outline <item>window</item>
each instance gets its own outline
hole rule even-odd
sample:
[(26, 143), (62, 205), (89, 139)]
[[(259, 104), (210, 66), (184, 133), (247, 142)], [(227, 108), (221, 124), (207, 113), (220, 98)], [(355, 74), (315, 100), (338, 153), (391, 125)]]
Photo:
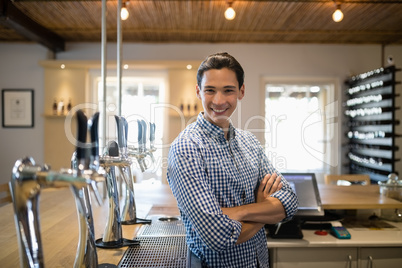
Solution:
[(338, 166), (338, 146), (337, 135), (338, 127), (337, 116), (338, 104), (334, 100), (334, 83), (301, 83), (270, 81), (264, 82), (265, 88), (265, 146), (267, 155), (275, 167), (283, 172), (302, 172), (331, 173), (333, 168)]
[[(128, 137), (127, 141), (129, 146), (134, 146), (138, 149), (138, 125), (137, 120), (145, 120), (147, 123), (147, 148), (149, 148), (149, 122), (155, 123), (156, 127), (155, 140), (155, 144), (158, 149), (153, 154), (155, 161), (153, 162), (149, 156), (145, 160), (148, 169), (143, 173), (140, 170), (138, 163), (134, 160), (134, 167), (136, 167), (134, 171), (138, 181), (152, 179), (161, 183), (162, 177), (162, 150), (158, 148), (158, 144), (162, 144), (164, 124), (164, 113), (152, 111), (153, 107), (159, 103), (164, 102), (166, 80), (162, 73), (161, 75), (128, 76), (122, 77), (122, 92), (121, 115), (128, 121)], [(100, 144), (106, 144), (110, 141), (117, 140), (117, 131), (114, 116), (119, 114), (119, 93), (117, 87), (117, 77), (108, 77), (106, 83), (106, 112), (102, 111), (103, 107), (102, 103), (99, 103), (99, 108), (101, 115), (106, 113), (106, 138), (101, 131), (99, 137)], [(103, 90), (101, 77), (96, 77), (96, 98), (102, 101)], [(102, 121), (99, 129), (103, 128)]]

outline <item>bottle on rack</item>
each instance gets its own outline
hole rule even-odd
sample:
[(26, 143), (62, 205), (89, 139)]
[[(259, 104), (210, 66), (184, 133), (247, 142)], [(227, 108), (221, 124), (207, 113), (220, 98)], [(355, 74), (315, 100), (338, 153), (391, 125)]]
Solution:
[(188, 116), (191, 116), (191, 105), (189, 101), (187, 105), (187, 110)]
[(58, 107), (57, 101), (55, 98), (53, 104), (52, 109), (53, 115), (57, 115)]
[(59, 115), (64, 115), (64, 103), (63, 99), (61, 99), (58, 105), (58, 109)]
[(67, 112), (70, 112), (72, 108), (71, 98), (70, 97), (67, 107)]
[(182, 100), (180, 103), (180, 111), (183, 112), (184, 112), (184, 104)]

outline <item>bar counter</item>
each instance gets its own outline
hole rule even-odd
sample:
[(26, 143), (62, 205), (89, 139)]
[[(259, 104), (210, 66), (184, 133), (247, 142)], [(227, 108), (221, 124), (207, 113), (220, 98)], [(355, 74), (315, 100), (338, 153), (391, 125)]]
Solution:
[[(61, 188), (59, 189), (46, 189), (41, 192), (39, 204), (41, 236), (43, 246), (45, 267), (73, 267), (76, 252), (78, 244), (78, 218), (73, 194), (69, 188)], [(179, 215), (176, 201), (167, 185), (159, 185), (135, 184), (135, 196), (137, 211), (137, 217), (142, 218), (148, 215), (160, 215), (175, 216)], [(1, 267), (20, 267), (18, 244), (14, 219), (14, 215), (13, 204), (8, 204), (0, 208), (0, 261)], [(96, 239), (101, 238), (105, 228), (108, 215), (108, 200), (104, 200), (103, 204), (100, 208), (92, 197), (92, 206)], [(123, 247), (118, 249), (107, 249), (97, 248), (98, 260), (99, 265), (107, 263), (117, 265), (128, 247)], [(136, 223), (135, 225), (122, 225), (122, 232), (124, 238), (132, 239), (135, 235), (141, 225)]]
[[(41, 192), (39, 205), (41, 234), (43, 246), (45, 267), (73, 267), (78, 243), (78, 220), (74, 197), (69, 188), (61, 188), (59, 189), (46, 189)], [(319, 189), (324, 209), (363, 209), (402, 208), (402, 202), (379, 195), (379, 187), (375, 185), (367, 186), (349, 186), (319, 185)], [(176, 202), (168, 185), (135, 184), (135, 198), (138, 218), (155, 215), (175, 216), (179, 215)], [(19, 254), (14, 217), (13, 204), (8, 204), (0, 208), (0, 263), (2, 267), (19, 267)], [(105, 227), (108, 215), (108, 203), (106, 199), (101, 207), (92, 199), (95, 234), (96, 239), (101, 238)], [(117, 265), (128, 247), (123, 247), (119, 249), (97, 249), (99, 264), (109, 263)], [(133, 239), (141, 224), (134, 225), (122, 225), (123, 238)], [(270, 241), (270, 247), (277, 247), (286, 246), (286, 241)], [(298, 244), (306, 240), (297, 241)], [(316, 235), (311, 236), (316, 239)]]
[(402, 202), (397, 200), (380, 195), (379, 189), (379, 185), (371, 185), (363, 186), (359, 185), (343, 186), (320, 184), (318, 184), (322, 205), (324, 209), (395, 209), (397, 208), (402, 209)]

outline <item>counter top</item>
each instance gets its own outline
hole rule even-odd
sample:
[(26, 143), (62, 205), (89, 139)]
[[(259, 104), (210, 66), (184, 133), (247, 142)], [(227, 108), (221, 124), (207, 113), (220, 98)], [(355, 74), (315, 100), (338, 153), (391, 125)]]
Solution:
[(293, 247), (402, 247), (402, 223), (390, 222), (386, 222), (396, 227), (393, 228), (377, 230), (373, 230), (353, 228), (347, 228), (347, 229), (351, 235), (351, 239), (338, 239), (330, 234), (323, 236), (314, 234), (314, 230), (303, 230), (303, 239), (276, 239), (268, 238), (268, 245), (270, 248)]
[(385, 209), (402, 208), (402, 202), (397, 200), (380, 195), (378, 185), (373, 185), (363, 186), (359, 185), (345, 186), (329, 185), (323, 184), (319, 184), (318, 186), (322, 203), (324, 209)]
[[(58, 189), (46, 189), (41, 192), (39, 205), (40, 213), (40, 221), (41, 235), (43, 246), (45, 267), (73, 267), (78, 243), (78, 219), (74, 197), (69, 188), (62, 188)], [(142, 218), (147, 215), (160, 215), (175, 216), (179, 215), (176, 202), (168, 186), (166, 185), (155, 185), (137, 184), (135, 187), (135, 196), (137, 212), (137, 217)], [(0, 208), (0, 263), (2, 267), (20, 267), (18, 244), (14, 219), (14, 213), (12, 204), (8, 204)], [(108, 202), (106, 199), (101, 207), (97, 206), (96, 202), (92, 202), (95, 234), (96, 239), (101, 238), (105, 228), (108, 215)], [(123, 247), (118, 249), (107, 249), (97, 248), (98, 260), (98, 264), (109, 263), (117, 265), (128, 247)], [(141, 226), (139, 223), (134, 225), (122, 225), (122, 232), (124, 238), (132, 239)]]
[[(74, 197), (69, 188), (62, 188), (58, 189), (44, 189), (40, 196), (40, 222), (44, 254), (45, 267), (73, 267), (78, 241), (78, 220)], [(402, 224), (398, 224), (399, 230), (391, 230), (387, 231), (381, 230), (369, 231), (349, 230), (352, 236), (351, 240), (339, 240), (329, 235), (324, 237), (314, 235), (314, 231), (303, 231), (305, 239), (289, 240), (269, 239), (269, 247), (302, 247), (373, 246), (402, 246)], [(395, 208), (402, 208), (402, 203), (379, 195), (377, 186), (341, 186), (319, 185), (324, 209)], [(175, 216), (179, 215), (176, 202), (168, 185), (135, 184), (135, 197), (137, 209), (137, 217), (142, 218), (146, 215), (158, 215)], [(19, 267), (19, 252), (12, 203), (0, 208), (0, 224), (1, 228), (0, 235), (0, 262), (3, 267)], [(102, 237), (108, 216), (108, 203), (106, 199), (101, 207), (97, 206), (96, 202), (92, 202), (95, 233), (95, 239)], [(118, 264), (127, 248), (127, 246), (119, 249), (97, 249), (99, 264), (107, 263)], [(134, 225), (122, 225), (123, 238), (133, 239), (141, 224)]]

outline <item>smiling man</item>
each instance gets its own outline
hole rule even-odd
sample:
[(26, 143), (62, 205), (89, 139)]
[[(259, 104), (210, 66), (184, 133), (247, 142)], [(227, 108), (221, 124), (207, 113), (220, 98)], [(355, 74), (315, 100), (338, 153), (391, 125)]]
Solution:
[(196, 91), (197, 97), (202, 101), (203, 111), (198, 116), (197, 121), (187, 127), (172, 144), (169, 152), (167, 178), (178, 205), (186, 230), (186, 240), (188, 247), (194, 255), (200, 259), (203, 267), (268, 267), (268, 252), (266, 236), (263, 228), (265, 224), (273, 224), (292, 218), (297, 211), (298, 203), (297, 197), (288, 183), (272, 165), (267, 158), (262, 147), (254, 135), (249, 132), (234, 128), (230, 121), (230, 117), (236, 109), (238, 102), (245, 96), (244, 75), (243, 69), (236, 59), (227, 53), (219, 53), (208, 56), (198, 68)]

